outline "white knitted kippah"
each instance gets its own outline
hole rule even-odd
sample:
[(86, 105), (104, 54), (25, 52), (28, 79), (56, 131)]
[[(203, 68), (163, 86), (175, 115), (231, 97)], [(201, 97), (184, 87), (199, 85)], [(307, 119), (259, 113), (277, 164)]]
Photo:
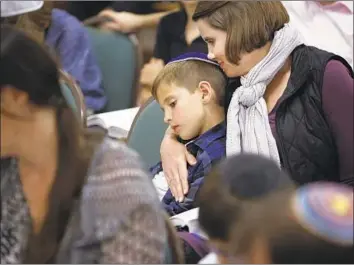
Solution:
[(1, 17), (9, 17), (23, 14), (38, 10), (39, 9), (43, 6), (43, 1), (16, 1), (9, 0), (5, 1), (1, 1)]

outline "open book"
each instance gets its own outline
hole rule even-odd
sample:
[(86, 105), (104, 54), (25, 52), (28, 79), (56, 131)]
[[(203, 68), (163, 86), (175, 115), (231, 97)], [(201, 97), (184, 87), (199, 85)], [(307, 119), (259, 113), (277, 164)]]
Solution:
[(87, 117), (87, 127), (91, 128), (93, 127), (97, 127), (106, 131), (109, 137), (119, 139), (127, 137), (131, 126), (136, 115), (139, 109), (140, 108), (131, 108), (127, 109), (99, 114), (93, 115)]
[(189, 232), (192, 233), (196, 234), (206, 239), (208, 238), (205, 233), (201, 230), (198, 222), (199, 208), (195, 208), (190, 210), (171, 217), (170, 220), (175, 227), (187, 227)]
[(89, 128), (98, 127), (106, 132), (108, 136), (112, 138), (119, 139), (126, 138), (128, 135), (128, 131), (125, 130), (121, 128), (107, 124), (103, 118), (97, 115), (92, 115), (87, 118), (87, 125)]

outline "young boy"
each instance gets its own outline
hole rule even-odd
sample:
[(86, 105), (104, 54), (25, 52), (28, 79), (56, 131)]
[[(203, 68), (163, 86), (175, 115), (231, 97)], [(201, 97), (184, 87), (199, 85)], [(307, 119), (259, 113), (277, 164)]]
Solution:
[(188, 175), (189, 191), (186, 197), (183, 201), (176, 201), (168, 187), (167, 182), (163, 174), (163, 170), (161, 162), (150, 169), (154, 177), (153, 182), (158, 192), (160, 198), (166, 210), (171, 216), (188, 210), (194, 208), (194, 200), (197, 193), (204, 180), (204, 176), (208, 174), (215, 163), (225, 156), (226, 127), (224, 109), (222, 105), (225, 86), (226, 86), (226, 78), (217, 63), (208, 59), (206, 54), (198, 53), (188, 53), (176, 58), (166, 65), (156, 78), (153, 84), (152, 93), (164, 112), (164, 120), (179, 138), (181, 142), (185, 143), (188, 151), (196, 157), (197, 163), (188, 167)]

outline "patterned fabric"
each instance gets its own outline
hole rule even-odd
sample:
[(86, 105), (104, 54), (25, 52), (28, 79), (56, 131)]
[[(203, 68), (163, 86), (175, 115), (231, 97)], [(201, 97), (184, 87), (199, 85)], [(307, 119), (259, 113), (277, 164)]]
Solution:
[(62, 67), (65, 71), (74, 77), (81, 88), (84, 95), (87, 107), (95, 111), (102, 110), (106, 103), (106, 98), (104, 92), (101, 73), (93, 54), (91, 45), (87, 31), (81, 23), (74, 17), (62, 10), (57, 9), (53, 9), (52, 14), (52, 20), (46, 36), (46, 41), (47, 45), (56, 50), (59, 56)]
[(18, 174), (18, 170), (16, 160), (12, 159), (1, 160), (1, 263), (21, 263), (21, 258), (26, 248), (27, 239), (30, 232), (31, 222), (29, 210), (26, 203), (20, 180)]
[[(188, 151), (196, 157), (197, 163), (192, 166), (188, 166), (188, 175), (189, 191), (183, 202), (177, 202), (174, 198), (170, 190), (168, 190), (162, 201), (163, 204), (166, 210), (171, 216), (194, 208), (194, 201), (196, 195), (204, 181), (204, 177), (211, 171), (212, 166), (225, 156), (226, 148), (226, 123), (224, 122), (219, 124), (186, 145)], [(157, 165), (153, 166), (150, 170), (153, 176), (163, 171), (161, 161)]]
[[(137, 154), (123, 144), (107, 138), (100, 147), (93, 158), (86, 183), (83, 188), (82, 197), (78, 205), (80, 218), (77, 226), (70, 221), (60, 248), (70, 248), (65, 252), (66, 263), (162, 263), (164, 259), (164, 248), (167, 236), (162, 209), (153, 186), (145, 171), (143, 170)], [(1, 210), (2, 214), (1, 225), (1, 263), (22, 263), (27, 240), (31, 225), (31, 220), (21, 186), (17, 167), (13, 158), (8, 165), (1, 169)], [(73, 236), (69, 241), (63, 240), (73, 232), (79, 232), (79, 237)]]

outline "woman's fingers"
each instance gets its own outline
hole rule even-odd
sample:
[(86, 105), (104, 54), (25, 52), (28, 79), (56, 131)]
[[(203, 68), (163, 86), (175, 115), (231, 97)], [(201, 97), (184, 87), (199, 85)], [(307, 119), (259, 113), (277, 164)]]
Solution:
[(196, 158), (186, 150), (185, 152), (187, 163), (190, 165), (195, 165), (197, 162)]
[(101, 17), (106, 17), (112, 19), (116, 18), (115, 17), (116, 12), (113, 11), (108, 9), (106, 9), (102, 11), (97, 15)]
[[(172, 194), (177, 201), (182, 202), (186, 193), (188, 192), (188, 176), (186, 154), (187, 154), (186, 147), (175, 139), (168, 136), (164, 138), (162, 142), (160, 151), (161, 155), (162, 166), (164, 171), (164, 174)], [(193, 160), (192, 157), (188, 159)]]
[(120, 31), (121, 29), (118, 23), (114, 22), (105, 22), (107, 23), (103, 23), (100, 27), (101, 29), (106, 30), (116, 31)]

